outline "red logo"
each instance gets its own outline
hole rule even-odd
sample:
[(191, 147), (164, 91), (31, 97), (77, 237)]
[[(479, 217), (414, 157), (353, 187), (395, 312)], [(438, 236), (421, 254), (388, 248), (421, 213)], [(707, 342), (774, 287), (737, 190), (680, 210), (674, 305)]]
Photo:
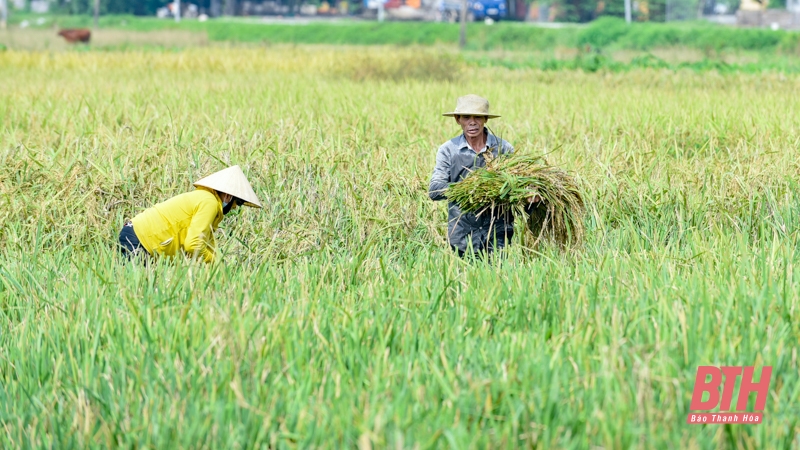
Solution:
[[(759, 411), (763, 411), (767, 400), (772, 370), (772, 366), (763, 366), (758, 383), (753, 380), (754, 366), (740, 367), (730, 367), (698, 366), (690, 408), (693, 411), (709, 411), (719, 406), (719, 412), (709, 413), (689, 413), (687, 417), (687, 424), (710, 424), (719, 423), (758, 424), (762, 422), (763, 414)], [(730, 411), (747, 411), (749, 393), (756, 393), (755, 412), (727, 412)], [(735, 410), (731, 409), (734, 390), (736, 382), (740, 375), (741, 379)], [(704, 393), (708, 394), (707, 400), (703, 400)], [(718, 391), (721, 384), (723, 387), (722, 392)]]

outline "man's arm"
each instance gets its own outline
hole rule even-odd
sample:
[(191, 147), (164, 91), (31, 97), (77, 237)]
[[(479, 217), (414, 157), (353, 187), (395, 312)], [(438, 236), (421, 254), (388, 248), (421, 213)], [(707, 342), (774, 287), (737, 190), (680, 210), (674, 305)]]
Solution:
[(436, 158), (436, 162), (430, 182), (429, 187), (429, 196), (431, 200), (438, 201), (446, 199), (445, 192), (449, 186), (450, 182), (450, 158), (446, 146), (441, 146), (438, 151)]

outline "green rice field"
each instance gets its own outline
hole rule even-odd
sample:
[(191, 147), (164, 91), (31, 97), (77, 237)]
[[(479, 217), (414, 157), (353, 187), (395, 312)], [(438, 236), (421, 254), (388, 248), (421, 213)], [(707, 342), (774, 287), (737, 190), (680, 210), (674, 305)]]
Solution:
[[(475, 67), (445, 48), (275, 45), (263, 47), (213, 46), (172, 51), (116, 50), (0, 51), (0, 448), (304, 449), (315, 448), (787, 449), (800, 447), (800, 153), (800, 76), (783, 73), (756, 74), (643, 68), (622, 72)], [(438, 146), (461, 131), (452, 119), (440, 116), (467, 92), (484, 95), (502, 118), (489, 121), (490, 128), (521, 151), (541, 156), (576, 175), (587, 204), (583, 245), (566, 249), (534, 242), (519, 219), (513, 245), (493, 263), (461, 261), (446, 245), (446, 205), (429, 200), (427, 190)], [(218, 233), (220, 261), (208, 266), (182, 259), (145, 265), (123, 264), (114, 246), (124, 219), (191, 187), (194, 180), (232, 164), (240, 164), (265, 207), (226, 216)], [(686, 425), (698, 365), (773, 367), (762, 425)]]

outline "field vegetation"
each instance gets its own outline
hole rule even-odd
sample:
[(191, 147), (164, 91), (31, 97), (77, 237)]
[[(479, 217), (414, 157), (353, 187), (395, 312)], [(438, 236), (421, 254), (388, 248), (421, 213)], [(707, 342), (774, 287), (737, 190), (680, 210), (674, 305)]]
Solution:
[[(800, 74), (800, 33), (757, 29), (734, 28), (701, 23), (637, 23), (630, 26), (617, 19), (604, 18), (583, 26), (567, 26), (559, 29), (537, 27), (530, 24), (504, 22), (489, 26), (478, 23), (470, 24), (467, 48), (458, 56), (467, 64), (480, 67), (503, 67), (509, 69), (536, 69), (545, 71), (578, 70), (589, 72), (624, 72), (646, 68), (701, 72), (712, 71), (725, 74), (746, 73)], [(188, 20), (178, 23), (169, 20), (131, 16), (101, 16), (99, 29), (94, 30), (91, 45), (77, 46), (78, 50), (130, 50), (171, 51), (202, 46), (267, 47), (284, 44), (358, 47), (379, 45), (404, 48), (426, 46), (454, 53), (458, 39), (458, 25), (442, 23), (415, 23), (352, 21), (305, 23), (288, 20), (282, 24), (265, 24), (256, 19), (226, 18), (203, 22)], [(92, 18), (87, 16), (46, 16), (15, 14), (9, 31), (0, 31), (0, 49), (61, 51), (70, 47), (55, 31), (61, 27), (92, 27)], [(24, 19), (26, 28), (18, 26)]]
[[(280, 448), (790, 448), (798, 444), (800, 385), (797, 349), (800, 338), (800, 162), (797, 151), (800, 140), (800, 78), (790, 74), (727, 74), (646, 68), (619, 73), (474, 66), (437, 49), (338, 48), (272, 45), (264, 48), (215, 47), (177, 51), (7, 51), (0, 53), (0, 438), (0, 448)], [(488, 97), (501, 117), (488, 125), (520, 151), (541, 156), (576, 175), (587, 205), (583, 245), (566, 250), (532, 241), (520, 219), (515, 243), (500, 261), (467, 263), (452, 255), (446, 244), (446, 207), (427, 198), (427, 186), (437, 147), (459, 131), (454, 121), (439, 114), (452, 108), (457, 96), (472, 92)], [(218, 239), (222, 261), (209, 267), (182, 260), (144, 265), (122, 264), (113, 245), (123, 220), (162, 200), (191, 189), (191, 181), (231, 164), (241, 164), (265, 207), (225, 218)], [(772, 365), (772, 382), (763, 425), (685, 425), (697, 365)]]
[[(518, 22), (499, 22), (489, 27), (481, 23), (470, 23), (468, 27), (468, 48), (474, 50), (508, 50), (547, 51), (562, 47), (575, 48), (588, 46), (595, 49), (651, 51), (660, 48), (676, 47), (700, 50), (709, 53), (725, 51), (753, 51), (800, 56), (800, 33), (787, 31), (756, 28), (738, 28), (701, 22), (635, 23), (629, 26), (623, 20), (606, 17), (581, 26), (572, 25), (561, 28), (546, 28)], [(274, 24), (259, 23), (257, 18), (224, 18), (207, 21), (185, 20), (179, 23), (169, 20), (146, 17), (109, 15), (100, 17), (100, 27), (131, 31), (182, 30), (207, 34), (208, 40), (221, 42), (350, 45), (455, 45), (459, 38), (459, 24), (420, 22), (384, 22), (367, 21), (313, 22), (304, 25), (301, 18), (298, 23)], [(91, 27), (94, 19), (89, 16), (46, 16), (17, 14), (11, 18), (16, 27), (24, 19), (32, 28), (75, 27)]]

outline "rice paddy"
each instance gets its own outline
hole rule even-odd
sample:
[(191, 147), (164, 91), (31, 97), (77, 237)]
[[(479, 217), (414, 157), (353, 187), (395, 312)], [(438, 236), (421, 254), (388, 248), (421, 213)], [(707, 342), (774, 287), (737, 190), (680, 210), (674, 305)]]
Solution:
[[(0, 52), (0, 448), (690, 448), (797, 448), (800, 387), (797, 349), (800, 338), (800, 158), (800, 76), (636, 69), (623, 73), (472, 68), (445, 49), (272, 46), (264, 48), (214, 47), (169, 52), (129, 51)], [(547, 154), (547, 161), (576, 175), (586, 202), (583, 244), (567, 251), (534, 241), (521, 219), (505, 258), (491, 263), (467, 263), (454, 256), (446, 245), (446, 205), (428, 200), (427, 187), (438, 146), (459, 132), (456, 122), (441, 116), (466, 92), (486, 96), (502, 118), (490, 122), (493, 131), (520, 149)], [(241, 165), (265, 207), (225, 218), (217, 236), (222, 262), (211, 267), (185, 261), (122, 265), (113, 245), (124, 219), (159, 201), (191, 189), (192, 181), (231, 164)], [(772, 365), (773, 374), (762, 425), (686, 425), (697, 365)]]

